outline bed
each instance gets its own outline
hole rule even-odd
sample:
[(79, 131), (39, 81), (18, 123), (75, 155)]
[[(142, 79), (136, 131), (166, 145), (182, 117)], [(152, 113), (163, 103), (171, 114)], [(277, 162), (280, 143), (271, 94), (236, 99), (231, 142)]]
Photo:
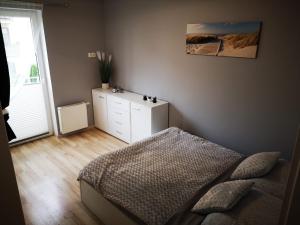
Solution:
[[(149, 138), (113, 152), (100, 156), (91, 162), (80, 172), (79, 177), (82, 202), (107, 225), (192, 225), (201, 224), (206, 216), (200, 214), (192, 213), (190, 210), (200, 197), (204, 195), (213, 185), (228, 180), (229, 176), (239, 163), (243, 160), (244, 156), (234, 151), (185, 132), (178, 128), (173, 127), (158, 133)], [(242, 200), (239, 206), (225, 213), (239, 222), (254, 216), (250, 213), (256, 205), (265, 208), (265, 205), (276, 204), (275, 214), (279, 214), (285, 186), (289, 164), (282, 159), (269, 175), (255, 180), (255, 184), (251, 193)]]

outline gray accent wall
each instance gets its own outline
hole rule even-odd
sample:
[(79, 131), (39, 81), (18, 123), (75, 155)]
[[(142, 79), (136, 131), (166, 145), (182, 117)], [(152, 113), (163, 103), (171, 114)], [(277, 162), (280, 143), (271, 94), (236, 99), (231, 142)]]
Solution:
[[(71, 0), (69, 8), (51, 5), (44, 5), (43, 18), (50, 69), (54, 101), (55, 107), (66, 105), (83, 101), (92, 102), (91, 93), (92, 88), (100, 87), (100, 78), (98, 70), (98, 63), (96, 58), (88, 58), (88, 52), (93, 52), (104, 48), (103, 43), (104, 34), (103, 31), (103, 1), (93, 0), (84, 1), (82, 0)], [(92, 105), (88, 105), (88, 109), (89, 125), (93, 125), (93, 116)], [(55, 1), (58, 2), (65, 2), (63, 1)]]
[[(299, 7), (297, 1), (261, 0), (244, 1), (238, 0), (188, 0), (184, 1), (176, 0), (104, 0), (105, 30), (105, 48), (114, 54), (114, 68), (113, 83), (135, 92), (156, 96), (170, 102), (169, 119), (170, 126), (177, 126), (195, 134), (202, 136), (212, 141), (246, 154), (262, 151), (282, 151), (284, 157), (290, 157), (300, 119), (300, 89), (299, 56), (300, 49), (299, 40)], [(187, 23), (210, 22), (238, 22), (241, 21), (262, 21), (263, 25), (259, 50), (257, 59), (247, 59), (189, 55), (185, 54), (185, 39), (186, 27)], [(75, 88), (81, 86), (74, 84)]]

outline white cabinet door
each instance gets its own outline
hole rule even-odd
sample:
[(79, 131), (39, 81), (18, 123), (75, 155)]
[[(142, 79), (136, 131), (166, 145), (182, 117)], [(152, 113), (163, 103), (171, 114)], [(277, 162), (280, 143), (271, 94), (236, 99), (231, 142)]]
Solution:
[(131, 142), (135, 142), (143, 139), (150, 136), (149, 129), (147, 122), (147, 121), (152, 118), (147, 118), (149, 114), (148, 111), (149, 109), (141, 105), (135, 103), (131, 103)]
[(106, 132), (108, 132), (108, 124), (107, 105), (107, 97), (105, 94), (98, 92), (93, 92), (93, 103), (94, 113), (95, 127), (96, 127)]

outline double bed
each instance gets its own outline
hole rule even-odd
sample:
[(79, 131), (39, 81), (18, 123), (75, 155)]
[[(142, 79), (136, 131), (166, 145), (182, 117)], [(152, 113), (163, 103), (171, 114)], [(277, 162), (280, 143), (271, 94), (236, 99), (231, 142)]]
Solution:
[[(244, 160), (244, 156), (234, 151), (208, 141), (173, 127), (158, 133), (151, 137), (116, 151), (100, 156), (88, 164), (80, 173), (78, 178), (80, 182), (82, 202), (106, 225), (194, 225), (202, 224), (207, 215), (190, 211), (197, 202), (210, 188), (219, 183), (229, 180), (231, 172)], [(269, 225), (275, 225), (279, 215), (289, 168), (289, 162), (280, 159), (276, 165), (268, 175), (253, 179), (254, 185), (251, 191), (232, 209), (223, 213), (242, 225), (247, 219), (249, 225), (258, 225), (258, 219), (265, 220), (260, 224)]]

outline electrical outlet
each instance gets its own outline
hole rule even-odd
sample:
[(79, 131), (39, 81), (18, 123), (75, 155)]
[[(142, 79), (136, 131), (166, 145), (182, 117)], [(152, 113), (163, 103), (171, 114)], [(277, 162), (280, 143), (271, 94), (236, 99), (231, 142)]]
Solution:
[(88, 57), (91, 58), (95, 58), (97, 56), (95, 52), (90, 52), (89, 54), (88, 52)]

